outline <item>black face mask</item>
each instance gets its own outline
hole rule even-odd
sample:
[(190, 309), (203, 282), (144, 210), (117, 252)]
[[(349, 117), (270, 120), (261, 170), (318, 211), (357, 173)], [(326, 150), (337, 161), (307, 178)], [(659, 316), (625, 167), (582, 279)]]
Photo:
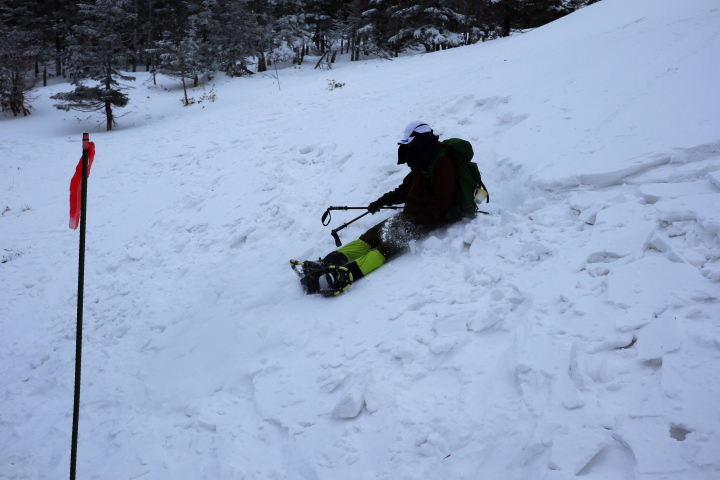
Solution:
[[(404, 155), (404, 162), (412, 169), (422, 168), (430, 162), (436, 155), (438, 148), (438, 137), (429, 132), (427, 133), (417, 134), (413, 140), (408, 145), (400, 145), (406, 147)], [(400, 159), (401, 151), (399, 150), (398, 154)]]
[(398, 148), (398, 159), (397, 164), (400, 165), (405, 164), (407, 160), (407, 156), (408, 146), (407, 144), (400, 144)]

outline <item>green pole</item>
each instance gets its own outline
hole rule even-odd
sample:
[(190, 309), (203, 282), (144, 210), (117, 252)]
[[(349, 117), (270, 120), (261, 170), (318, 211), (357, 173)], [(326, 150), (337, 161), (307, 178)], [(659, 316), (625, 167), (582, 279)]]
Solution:
[(84, 274), (85, 252), (87, 199), (87, 183), (89, 167), (89, 133), (83, 133), (82, 140), (82, 181), (79, 256), (77, 316), (75, 370), (73, 416), (71, 453), (70, 480), (76, 480), (77, 451), (79, 417), (81, 373), (82, 333), (84, 292)]

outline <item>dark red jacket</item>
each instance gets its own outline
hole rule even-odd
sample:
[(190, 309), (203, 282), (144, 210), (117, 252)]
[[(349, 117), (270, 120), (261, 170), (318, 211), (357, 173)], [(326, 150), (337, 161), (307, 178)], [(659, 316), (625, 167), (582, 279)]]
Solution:
[(379, 200), (385, 205), (405, 203), (404, 212), (412, 220), (424, 225), (428, 225), (445, 222), (444, 214), (450, 205), (452, 200), (457, 180), (457, 174), (455, 162), (447, 156), (442, 156), (434, 164), (432, 176), (427, 175), (428, 168), (433, 162), (421, 169), (412, 170), (404, 179), (401, 185), (394, 190), (383, 195)]

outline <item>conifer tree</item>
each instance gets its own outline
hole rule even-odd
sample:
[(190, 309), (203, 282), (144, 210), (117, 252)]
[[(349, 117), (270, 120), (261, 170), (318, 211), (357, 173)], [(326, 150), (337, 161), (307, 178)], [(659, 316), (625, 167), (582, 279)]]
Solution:
[(26, 115), (30, 113), (28, 101), (32, 99), (28, 96), (40, 82), (40, 74), (47, 85), (47, 67), (46, 62), (51, 56), (51, 44), (53, 25), (46, 0), (25, 1), (17, 0), (0, 0), (0, 97), (1, 111), (11, 110), (15, 116), (21, 114)]
[(31, 114), (27, 103), (30, 99), (29, 94), (36, 88), (36, 80), (31, 73), (35, 50), (33, 39), (30, 33), (17, 28), (7, 28), (0, 24), (0, 75), (0, 111), (10, 110), (15, 117), (21, 114), (25, 116)]
[(454, 3), (449, 0), (434, 0), (426, 5), (422, 10), (418, 20), (419, 25), (413, 33), (414, 38), (424, 47), (426, 52), (436, 51), (442, 48), (456, 47), (463, 44), (464, 37), (461, 28), (466, 18), (456, 10), (457, 2)]
[(242, 0), (227, 2), (219, 0), (208, 0), (205, 4), (207, 8), (208, 17), (204, 20), (207, 30), (207, 42), (210, 46), (210, 54), (213, 58), (212, 64), (214, 69), (222, 71), (231, 76), (239, 76), (250, 72), (247, 66), (248, 60), (254, 53), (254, 40), (262, 36), (261, 28), (249, 2)]
[(56, 95), (59, 109), (103, 112), (110, 130), (116, 121), (113, 110), (125, 106), (128, 100), (120, 81), (132, 79), (120, 71), (137, 71), (137, 65), (144, 61), (148, 71), (164, 73), (182, 79), (185, 105), (189, 103), (186, 81), (191, 78), (196, 86), (201, 75), (222, 71), (232, 76), (250, 72), (248, 66), (257, 60), (257, 71), (265, 71), (270, 60), (291, 60), (298, 65), (311, 52), (330, 64), (338, 51), (351, 54), (351, 60), (358, 60), (364, 55), (396, 56), (410, 49), (424, 48), (427, 52), (486, 40), (539, 26), (599, 0), (97, 0), (85, 5), (65, 0), (0, 0), (0, 100), (2, 109), (27, 114), (27, 96), (55, 59), (55, 75), (68, 75), (76, 90)]
[(93, 5), (82, 4), (78, 13), (79, 21), (73, 28), (73, 35), (68, 41), (67, 58), (66, 62), (71, 81), (75, 87), (74, 91), (55, 94), (52, 98), (60, 101), (55, 107), (62, 110), (77, 110), (87, 112), (103, 112), (106, 122), (106, 129), (111, 131), (116, 122), (113, 109), (127, 106), (128, 98), (124, 92), (125, 88), (118, 80), (129, 81), (135, 78), (121, 73), (121, 68), (125, 67), (131, 52), (126, 43), (128, 24), (133, 21), (135, 15), (127, 10), (129, 0), (97, 0)]
[(292, 59), (293, 64), (302, 64), (312, 41), (313, 35), (306, 11), (306, 4), (304, 0), (289, 0), (278, 2), (273, 10), (274, 21), (272, 26), (274, 50), (274, 54), (281, 59)]
[(400, 42), (396, 41), (396, 35), (401, 27), (402, 20), (397, 16), (392, 15), (397, 2), (393, 0), (355, 0), (352, 5), (350, 19), (353, 34), (351, 38), (354, 49), (353, 60), (359, 60), (360, 50), (372, 51), (380, 55), (397, 56), (403, 49)]
[(156, 69), (159, 73), (180, 79), (183, 87), (184, 98), (182, 103), (186, 106), (191, 103), (187, 93), (187, 80), (192, 79), (194, 86), (198, 86), (199, 76), (212, 70), (212, 58), (211, 46), (208, 42), (208, 34), (209, 30), (208, 19), (210, 14), (207, 6), (191, 0), (169, 0), (157, 10), (161, 19), (161, 37), (155, 43), (155, 49), (158, 53), (159, 61)]
[(418, 3), (401, 2), (387, 10), (390, 16), (396, 19), (399, 27), (396, 34), (388, 40), (403, 45), (403, 49), (422, 45), (427, 53), (444, 48), (462, 45), (464, 41), (463, 28), (465, 16), (457, 11), (459, 4), (450, 0), (425, 0)]

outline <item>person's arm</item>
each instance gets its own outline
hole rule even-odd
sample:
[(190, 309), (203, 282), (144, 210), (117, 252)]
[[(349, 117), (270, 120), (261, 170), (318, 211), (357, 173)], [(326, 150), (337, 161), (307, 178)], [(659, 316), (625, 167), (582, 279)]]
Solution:
[(368, 210), (372, 213), (378, 212), (379, 207), (404, 203), (410, 189), (411, 180), (410, 179), (410, 174), (408, 174), (400, 185), (392, 191), (386, 193), (368, 206)]

